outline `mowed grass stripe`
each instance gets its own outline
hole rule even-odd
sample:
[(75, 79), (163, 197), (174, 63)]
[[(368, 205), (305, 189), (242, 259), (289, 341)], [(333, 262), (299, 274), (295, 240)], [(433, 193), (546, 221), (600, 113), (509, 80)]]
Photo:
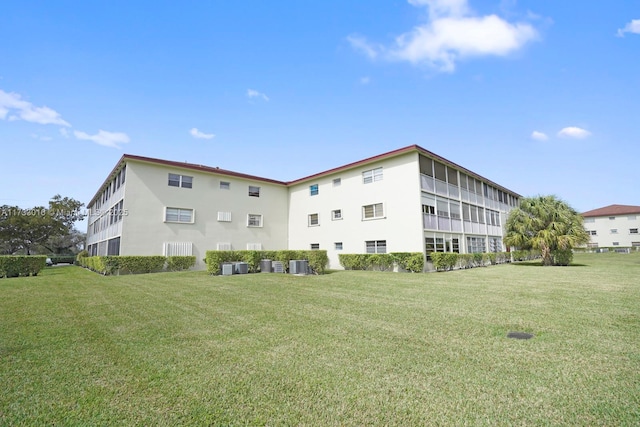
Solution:
[[(333, 425), (632, 425), (640, 423), (640, 316), (640, 254), (578, 254), (575, 261), (578, 266), (541, 268), (531, 265), (507, 265), (435, 274), (404, 274), (365, 272), (341, 272), (309, 277), (269, 274), (216, 277), (197, 272), (105, 277), (74, 267), (49, 268), (39, 277), (0, 280), (0, 424), (94, 424)], [(505, 338), (509, 330), (534, 333), (532, 340), (521, 341)]]

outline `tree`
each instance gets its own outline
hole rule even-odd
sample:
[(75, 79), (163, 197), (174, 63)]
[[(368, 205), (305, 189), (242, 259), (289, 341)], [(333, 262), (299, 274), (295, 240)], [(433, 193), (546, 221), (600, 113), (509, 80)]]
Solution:
[(504, 238), (505, 245), (526, 249), (535, 249), (541, 252), (543, 265), (567, 265), (572, 259), (571, 249), (578, 246), (585, 244), (589, 241), (589, 236), (584, 228), (582, 216), (565, 202), (554, 196), (540, 196), (521, 199), (519, 208), (512, 209), (506, 223), (506, 234)]
[(22, 250), (29, 256), (33, 249), (40, 246), (44, 247), (50, 251), (56, 251), (75, 246), (74, 242), (64, 242), (64, 244), (71, 243), (65, 247), (58, 246), (67, 238), (75, 233), (73, 226), (75, 222), (83, 219), (86, 215), (80, 210), (85, 204), (68, 197), (63, 198), (58, 194), (50, 200), (48, 209), (42, 206), (25, 209), (14, 206), (0, 206), (0, 250), (5, 253), (12, 254)]

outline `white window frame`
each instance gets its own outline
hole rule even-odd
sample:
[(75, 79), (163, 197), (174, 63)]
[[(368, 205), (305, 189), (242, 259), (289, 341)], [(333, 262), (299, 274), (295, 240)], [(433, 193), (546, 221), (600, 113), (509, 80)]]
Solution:
[(341, 184), (341, 178), (335, 178), (334, 180), (333, 178), (332, 184), (334, 187), (342, 185)]
[(341, 209), (337, 209), (332, 211), (332, 220), (342, 220), (343, 218)]
[[(187, 208), (165, 207), (164, 212), (164, 217), (163, 219), (165, 223), (172, 223), (191, 224), (195, 223), (195, 209)], [(190, 212), (190, 221), (185, 221), (181, 220), (182, 216), (188, 212)], [(171, 213), (173, 217), (174, 215), (178, 218), (174, 220), (173, 219), (168, 219), (168, 215)]]
[(263, 227), (263, 215), (261, 214), (247, 214), (247, 227), (255, 228), (259, 228)]
[(226, 181), (220, 181), (219, 186), (220, 189), (225, 190), (230, 190), (230, 182)]
[(311, 243), (310, 246), (310, 250), (319, 250), (320, 248), (320, 244), (318, 243)]
[[(384, 203), (374, 203), (376, 204), (364, 205), (362, 208), (362, 220), (372, 220), (384, 218)], [(372, 216), (367, 216), (367, 211), (369, 208), (372, 212)]]
[(334, 250), (343, 250), (343, 242), (334, 242)]
[(260, 187), (258, 186), (249, 185), (248, 188), (248, 195), (251, 197), (260, 197)]
[(618, 234), (618, 229), (610, 229), (610, 234)]
[(314, 184), (309, 186), (310, 194), (310, 196), (315, 196), (319, 194), (319, 184)]
[[(311, 227), (319, 226), (319, 215), (318, 213), (308, 214), (308, 226)], [(315, 223), (314, 221), (315, 218)]]
[(638, 234), (638, 228), (630, 228), (629, 230), (629, 234)]
[(381, 181), (383, 178), (383, 168), (381, 167), (380, 167), (368, 170), (362, 172), (363, 182), (365, 184)]
[[(193, 177), (179, 174), (169, 173), (168, 176), (168, 186), (183, 188), (193, 188)], [(171, 185), (172, 181), (173, 182), (177, 183), (177, 185)], [(174, 179), (172, 180), (172, 175)]]
[(370, 241), (365, 241), (365, 253), (369, 254), (382, 253), (387, 253), (387, 244), (386, 240), (374, 240)]

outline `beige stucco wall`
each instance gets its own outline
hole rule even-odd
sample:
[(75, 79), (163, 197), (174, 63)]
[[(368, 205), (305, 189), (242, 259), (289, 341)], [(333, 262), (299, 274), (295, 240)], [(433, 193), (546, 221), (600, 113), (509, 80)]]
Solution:
[[(198, 268), (204, 268), (203, 259), (207, 250), (217, 249), (217, 243), (231, 243), (233, 250), (245, 250), (248, 243), (260, 243), (265, 250), (287, 249), (287, 214), (288, 193), (285, 186), (223, 175), (218, 175), (190, 170), (128, 160), (124, 208), (128, 213), (123, 222), (120, 255), (161, 255), (164, 242), (192, 242)], [(164, 222), (165, 207), (195, 209), (194, 224)], [(168, 186), (168, 173), (193, 176), (193, 188), (185, 188)], [(247, 214), (263, 214), (263, 227), (247, 227)], [(232, 222), (218, 222), (218, 211), (231, 212)], [(248, 185), (260, 186), (260, 197), (248, 197)], [(220, 181), (230, 182), (230, 190), (220, 189)]]
[[(312, 243), (318, 243), (321, 250), (327, 250), (330, 262), (330, 268), (341, 268), (337, 257), (341, 253), (366, 253), (365, 241), (374, 240), (386, 240), (387, 252), (423, 252), (423, 242), (420, 179), (417, 153), (414, 152), (382, 160), (306, 181), (290, 186), (289, 215), (289, 249), (310, 249)], [(384, 209), (384, 218), (364, 220), (362, 210), (364, 205), (383, 203)], [(383, 167), (383, 180), (364, 184), (361, 172), (379, 167)], [(319, 213), (319, 226), (308, 226), (308, 214)], [(332, 211), (338, 209), (342, 210), (342, 220), (332, 220)], [(313, 184), (319, 184), (319, 195), (311, 196), (309, 187)], [(343, 242), (342, 251), (335, 249), (335, 242)], [(334, 178), (340, 178), (341, 182), (340, 186), (333, 186)]]
[[(640, 234), (631, 234), (630, 229), (640, 229), (640, 214), (636, 215), (623, 215), (613, 216), (611, 220), (609, 216), (601, 217), (595, 217), (585, 218), (584, 226), (587, 231), (595, 230), (597, 234), (591, 236), (591, 243), (597, 243), (599, 247), (612, 247), (616, 246), (624, 247), (628, 247), (632, 246), (634, 242), (640, 242)], [(615, 233), (611, 230), (618, 230)], [(617, 245), (613, 244), (617, 242)]]

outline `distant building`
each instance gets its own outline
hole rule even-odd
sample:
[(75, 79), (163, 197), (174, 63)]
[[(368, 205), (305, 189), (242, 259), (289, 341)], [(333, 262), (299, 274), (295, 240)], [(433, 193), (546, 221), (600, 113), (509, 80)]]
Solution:
[(615, 204), (582, 213), (585, 228), (590, 235), (591, 239), (589, 246), (594, 248), (611, 247), (640, 247), (640, 206), (620, 205)]
[(504, 251), (503, 228), (508, 212), (519, 203), (520, 195), (421, 147), (413, 145), (288, 182), (284, 182), (201, 165), (124, 154), (87, 206), (90, 210), (87, 234), (87, 248), (91, 255), (196, 255), (198, 268), (204, 268), (203, 259), (207, 250), (246, 250), (319, 249), (327, 251), (331, 268), (340, 268), (338, 257), (341, 253), (423, 252), (427, 260), (431, 252), (451, 252), (464, 253)]

